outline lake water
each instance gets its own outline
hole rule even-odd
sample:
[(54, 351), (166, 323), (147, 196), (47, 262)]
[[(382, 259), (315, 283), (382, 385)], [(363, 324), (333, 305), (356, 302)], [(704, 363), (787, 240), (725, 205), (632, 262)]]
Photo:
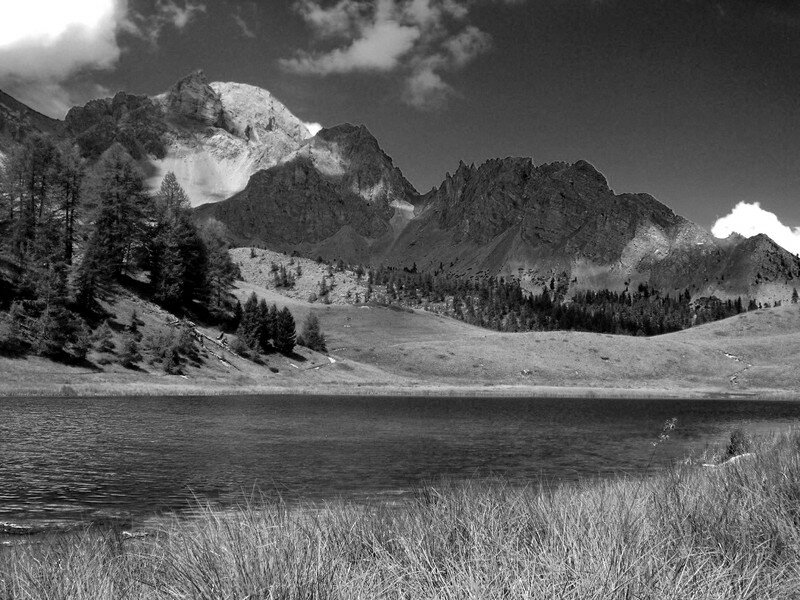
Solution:
[[(60, 399), (0, 399), (0, 525), (0, 534), (18, 527), (49, 528), (86, 520), (138, 521), (163, 510), (188, 510), (197, 498), (225, 507), (256, 488), (269, 497), (281, 497), (288, 501), (320, 501), (342, 498), (361, 502), (404, 497), (418, 486), (444, 476), (453, 479), (500, 476), (516, 483), (564, 480), (640, 472), (724, 441), (734, 427), (744, 425), (755, 432), (784, 429), (800, 422), (800, 403), (732, 400), (627, 400), (392, 398), (346, 397), (264, 397)], [(653, 460), (653, 445), (665, 420), (675, 417), (678, 421), (670, 440), (658, 447)]]

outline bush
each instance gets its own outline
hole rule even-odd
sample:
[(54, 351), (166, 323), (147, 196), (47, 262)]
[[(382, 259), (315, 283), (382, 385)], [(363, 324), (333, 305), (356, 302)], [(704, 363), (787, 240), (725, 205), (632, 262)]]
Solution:
[(182, 325), (177, 328), (162, 327), (145, 335), (142, 344), (144, 351), (149, 357), (148, 362), (152, 365), (159, 364), (166, 373), (173, 374), (180, 374), (183, 366), (189, 361), (196, 361), (199, 356), (194, 334), (190, 326)]
[(243, 341), (241, 337), (237, 336), (233, 336), (229, 345), (230, 350), (236, 354), (246, 358), (250, 358), (251, 348)]
[(727, 447), (727, 456), (731, 457), (750, 452), (753, 446), (753, 440), (751, 435), (745, 430), (741, 428), (738, 428), (732, 431), (729, 443)]

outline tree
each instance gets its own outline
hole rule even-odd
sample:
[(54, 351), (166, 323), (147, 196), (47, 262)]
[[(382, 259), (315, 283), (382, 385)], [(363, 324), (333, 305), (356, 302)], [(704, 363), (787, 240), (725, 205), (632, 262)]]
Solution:
[(307, 316), (304, 322), (300, 338), (298, 338), (298, 342), (310, 349), (319, 352), (327, 352), (326, 341), (324, 334), (322, 333), (318, 317), (311, 311)]
[(211, 313), (219, 315), (227, 310), (230, 303), (230, 291), (236, 279), (242, 277), (238, 267), (233, 261), (229, 254), (227, 245), (224, 241), (222, 233), (214, 225), (207, 223), (200, 229), (200, 235), (205, 247), (206, 258), (205, 279), (205, 294), (208, 307)]
[(271, 348), (271, 342), (274, 336), (273, 325), (270, 315), (270, 309), (263, 297), (259, 302), (257, 312), (257, 331), (260, 349), (264, 352), (268, 352)]
[(115, 348), (113, 337), (113, 333), (109, 325), (108, 321), (104, 321), (93, 333), (91, 337), (92, 344), (97, 352), (108, 353), (113, 352)]
[(274, 344), (277, 351), (283, 354), (289, 354), (293, 351), (296, 341), (295, 321), (287, 306), (277, 313), (277, 320), (275, 329)]
[(93, 223), (92, 232), (79, 271), (78, 284), (80, 301), (86, 306), (99, 289), (108, 285), (134, 262), (135, 255), (144, 245), (147, 229), (147, 217), (148, 199), (144, 191), (143, 175), (121, 146), (115, 145), (108, 150), (99, 163), (96, 177), (91, 182), (91, 196), (97, 207)]
[(119, 356), (120, 364), (124, 367), (129, 369), (135, 367), (136, 363), (142, 360), (142, 357), (139, 351), (139, 347), (135, 337), (132, 334), (128, 333), (123, 338), (121, 350)]
[(798, 292), (796, 288), (793, 288), (793, 290), (791, 298), (791, 303), (794, 304), (798, 303)]
[(259, 330), (258, 309), (259, 301), (254, 291), (248, 298), (243, 308), (240, 322), (236, 332), (237, 337), (243, 341), (246, 345), (252, 349), (257, 349), (260, 341), (259, 336)]
[(189, 200), (173, 173), (169, 172), (164, 178), (159, 191), (154, 198), (155, 230), (148, 245), (152, 287), (157, 301), (171, 308), (179, 308), (187, 305), (194, 299), (201, 296), (206, 282), (207, 261), (206, 248), (195, 225), (192, 220)]

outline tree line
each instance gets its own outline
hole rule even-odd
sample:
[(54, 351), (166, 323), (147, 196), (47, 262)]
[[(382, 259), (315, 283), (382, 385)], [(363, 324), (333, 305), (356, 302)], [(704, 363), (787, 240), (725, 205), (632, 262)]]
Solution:
[[(674, 295), (663, 293), (645, 284), (621, 291), (603, 290), (577, 292), (568, 299), (554, 281), (536, 294), (523, 289), (517, 280), (490, 276), (477, 279), (469, 279), (445, 274), (417, 272), (416, 268), (396, 269), (382, 266), (368, 271), (368, 299), (405, 304), (413, 306), (425, 305), (430, 309), (475, 325), (499, 331), (574, 330), (604, 333), (648, 336), (673, 332), (699, 324), (714, 321), (760, 307), (751, 299), (746, 306), (741, 298), (724, 300), (712, 297), (693, 300), (688, 290)], [(373, 286), (382, 286), (385, 290), (383, 299), (378, 294)]]
[(234, 308), (230, 290), (238, 274), (220, 231), (211, 226), (198, 226), (192, 220), (189, 200), (172, 172), (167, 174), (157, 194), (146, 193), (143, 174), (122, 146), (114, 145), (90, 166), (75, 145), (46, 135), (30, 135), (0, 168), (0, 352), (31, 353), (57, 358), (83, 359), (91, 345), (91, 327), (106, 318), (98, 301), (112, 296), (118, 284), (136, 286), (158, 303), (177, 314), (194, 314), (218, 322), (231, 318)]

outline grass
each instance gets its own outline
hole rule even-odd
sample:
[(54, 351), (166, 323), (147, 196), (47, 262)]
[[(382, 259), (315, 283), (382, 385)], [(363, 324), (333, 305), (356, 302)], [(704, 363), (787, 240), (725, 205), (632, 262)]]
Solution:
[(744, 599), (797, 598), (800, 594), (800, 433), (794, 432), (752, 442), (756, 457), (712, 469), (684, 463), (653, 477), (616, 479), (545, 489), (475, 482), (426, 487), (408, 504), (360, 506), (333, 504), (323, 508), (294, 509), (278, 504), (250, 504), (226, 511), (207, 509), (195, 520), (170, 522), (150, 538), (124, 539), (116, 532), (89, 531), (35, 544), (13, 546), (0, 551), (0, 596), (3, 600), (188, 598), (195, 599), (466, 599), (519, 598), (602, 599)]

